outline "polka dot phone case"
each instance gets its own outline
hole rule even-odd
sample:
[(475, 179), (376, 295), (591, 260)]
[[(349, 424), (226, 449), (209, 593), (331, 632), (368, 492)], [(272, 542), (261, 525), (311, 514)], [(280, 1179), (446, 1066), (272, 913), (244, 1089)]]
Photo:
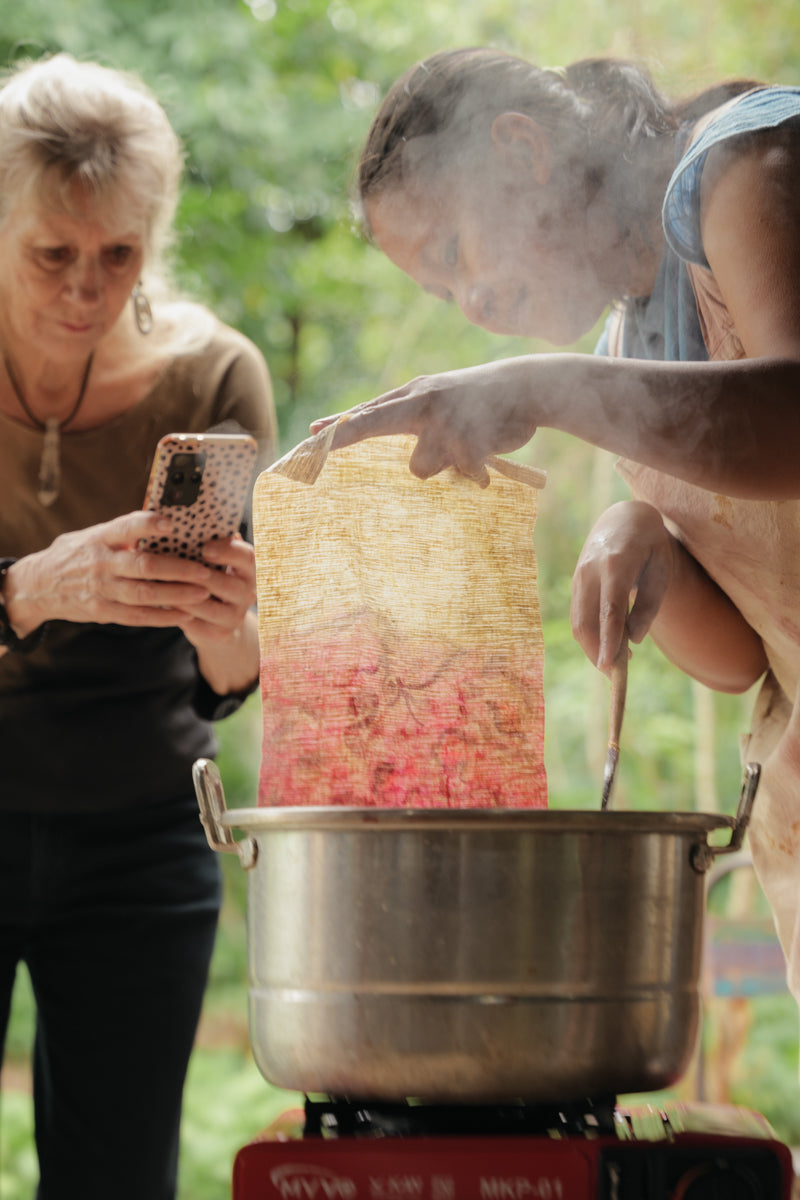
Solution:
[(158, 443), (147, 489), (144, 507), (171, 516), (174, 530), (155, 539), (143, 539), (139, 546), (150, 551), (203, 561), (201, 547), (213, 539), (229, 537), (240, 529), (245, 506), (251, 494), (257, 451), (256, 441), (246, 434), (167, 434)]

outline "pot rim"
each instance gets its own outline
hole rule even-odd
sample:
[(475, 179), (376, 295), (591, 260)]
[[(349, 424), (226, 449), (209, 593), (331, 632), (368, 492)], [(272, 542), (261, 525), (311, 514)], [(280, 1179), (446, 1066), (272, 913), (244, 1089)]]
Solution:
[(256, 808), (228, 808), (216, 817), (219, 825), (228, 828), (239, 828), (251, 833), (261, 833), (294, 831), (343, 833), (350, 832), (432, 832), (445, 830), (457, 833), (475, 830), (508, 831), (517, 834), (525, 832), (606, 834), (614, 833), (686, 835), (735, 828), (736, 818), (721, 814), (686, 812), (554, 809), (532, 810), (493, 808), (457, 809), (379, 808), (348, 806), (304, 806), (270, 807)]

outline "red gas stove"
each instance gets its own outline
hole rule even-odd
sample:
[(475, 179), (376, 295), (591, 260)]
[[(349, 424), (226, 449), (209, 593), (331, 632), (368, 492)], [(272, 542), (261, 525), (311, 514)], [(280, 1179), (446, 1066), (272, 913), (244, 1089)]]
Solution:
[(565, 1105), (440, 1106), (323, 1100), (306, 1102), (305, 1112), (290, 1113), (239, 1152), (234, 1163), (233, 1200), (449, 1200), (791, 1200), (793, 1172), (790, 1150), (778, 1141), (765, 1118), (749, 1110), (726, 1106), (672, 1103), (664, 1106), (619, 1107), (614, 1099)]

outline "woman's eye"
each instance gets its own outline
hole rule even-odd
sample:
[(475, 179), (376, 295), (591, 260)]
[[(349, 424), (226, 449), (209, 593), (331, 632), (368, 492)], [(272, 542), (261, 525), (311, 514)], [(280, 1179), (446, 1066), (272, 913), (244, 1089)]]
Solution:
[(50, 247), (44, 247), (39, 250), (38, 257), (41, 264), (48, 268), (56, 268), (64, 264), (69, 261), (70, 253), (69, 248), (65, 246), (54, 246)]
[(107, 259), (111, 266), (117, 268), (124, 268), (130, 260), (133, 251), (131, 246), (127, 245), (118, 245), (109, 249), (106, 253)]
[(458, 239), (455, 235), (446, 245), (444, 251), (443, 260), (446, 267), (451, 268), (455, 268), (458, 261)]

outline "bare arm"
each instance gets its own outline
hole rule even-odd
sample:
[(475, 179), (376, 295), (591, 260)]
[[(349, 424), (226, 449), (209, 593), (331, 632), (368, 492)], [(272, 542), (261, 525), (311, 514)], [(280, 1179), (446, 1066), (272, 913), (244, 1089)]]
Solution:
[[(661, 363), (572, 354), (525, 356), (415, 380), (350, 412), (337, 428), (333, 447), (384, 434), (405, 433), (417, 435), (418, 443), (410, 463), (412, 471), (424, 479), (451, 465), (472, 477), (488, 479), (482, 467), (489, 454), (513, 450), (527, 443), (539, 425), (560, 429), (597, 446), (705, 488), (741, 498), (800, 498), (800, 344), (797, 359), (753, 359), (732, 363)], [(311, 425), (314, 432), (336, 418), (325, 418)]]

